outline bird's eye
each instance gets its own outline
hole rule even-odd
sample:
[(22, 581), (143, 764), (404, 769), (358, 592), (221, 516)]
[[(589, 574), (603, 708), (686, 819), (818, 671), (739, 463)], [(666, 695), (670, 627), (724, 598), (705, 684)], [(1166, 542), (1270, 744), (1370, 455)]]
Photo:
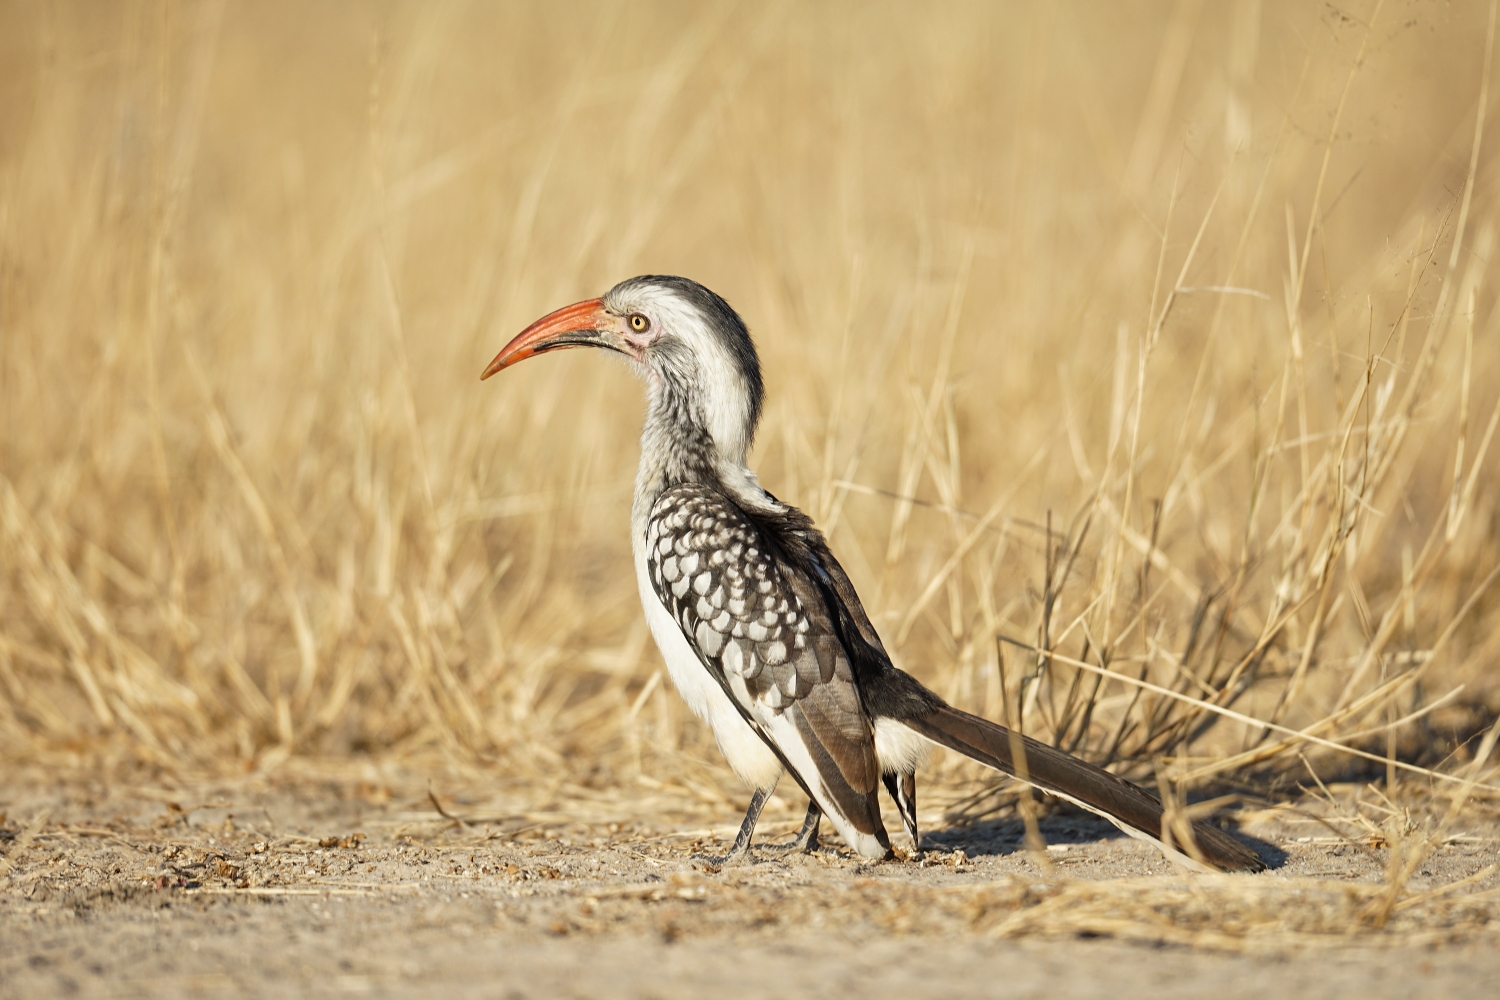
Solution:
[(650, 322), (647, 317), (638, 313), (629, 315), (628, 319), (631, 329), (638, 333), (645, 332), (650, 326)]

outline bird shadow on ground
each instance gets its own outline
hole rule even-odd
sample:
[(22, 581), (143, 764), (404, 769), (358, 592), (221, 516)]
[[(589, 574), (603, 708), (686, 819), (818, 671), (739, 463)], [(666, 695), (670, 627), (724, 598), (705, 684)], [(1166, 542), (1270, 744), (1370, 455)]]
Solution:
[[(923, 832), (921, 846), (924, 851), (951, 852), (959, 849), (972, 858), (1006, 856), (1026, 851), (1024, 823), (1019, 817), (972, 825), (958, 825)], [(1069, 846), (1109, 841), (1128, 841), (1128, 836), (1108, 821), (1090, 814), (1054, 812), (1038, 819), (1038, 830), (1048, 847), (1065, 845)], [(1271, 870), (1281, 867), (1288, 861), (1288, 854), (1268, 841), (1252, 836), (1241, 830), (1231, 830), (1232, 835), (1254, 850)]]

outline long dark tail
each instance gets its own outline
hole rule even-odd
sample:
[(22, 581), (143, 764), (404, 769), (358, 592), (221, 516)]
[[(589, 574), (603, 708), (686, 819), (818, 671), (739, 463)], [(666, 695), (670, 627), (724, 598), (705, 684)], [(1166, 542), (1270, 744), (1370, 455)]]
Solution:
[(1267, 867), (1253, 850), (1223, 831), (1199, 822), (1191, 824), (1194, 846), (1183, 844), (1181, 834), (1172, 838), (1177, 847), (1169, 849), (1163, 828), (1164, 808), (1157, 798), (1139, 787), (1096, 766), (999, 725), (941, 703), (927, 713), (901, 720), (920, 735), (1012, 776), (1019, 776), (1015, 751), (1017, 743), (1023, 748), (1027, 778), (1032, 785), (1109, 819), (1128, 834), (1143, 835), (1163, 847), (1189, 856), (1195, 852), (1205, 864), (1224, 872), (1255, 872)]

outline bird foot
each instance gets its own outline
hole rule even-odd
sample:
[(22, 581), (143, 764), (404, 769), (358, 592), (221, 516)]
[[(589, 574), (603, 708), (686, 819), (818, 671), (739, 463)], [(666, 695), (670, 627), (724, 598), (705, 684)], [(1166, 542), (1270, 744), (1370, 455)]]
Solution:
[(817, 831), (813, 830), (810, 835), (799, 835), (789, 847), (789, 853), (804, 853), (809, 854), (814, 853), (821, 848)]
[(749, 866), (757, 863), (759, 859), (747, 845), (744, 849), (732, 849), (730, 853), (715, 863), (717, 871), (735, 867)]

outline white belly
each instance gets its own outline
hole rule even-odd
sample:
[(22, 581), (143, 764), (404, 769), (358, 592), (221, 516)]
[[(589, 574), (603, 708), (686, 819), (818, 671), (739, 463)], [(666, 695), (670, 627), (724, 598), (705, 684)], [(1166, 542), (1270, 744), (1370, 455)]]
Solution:
[(673, 682), (693, 713), (709, 723), (721, 750), (733, 770), (749, 787), (769, 790), (774, 788), (783, 771), (781, 762), (744, 719), (718, 683), (704, 666), (651, 586), (642, 546), (637, 543), (635, 557), (638, 585), (646, 620), (665, 661)]

